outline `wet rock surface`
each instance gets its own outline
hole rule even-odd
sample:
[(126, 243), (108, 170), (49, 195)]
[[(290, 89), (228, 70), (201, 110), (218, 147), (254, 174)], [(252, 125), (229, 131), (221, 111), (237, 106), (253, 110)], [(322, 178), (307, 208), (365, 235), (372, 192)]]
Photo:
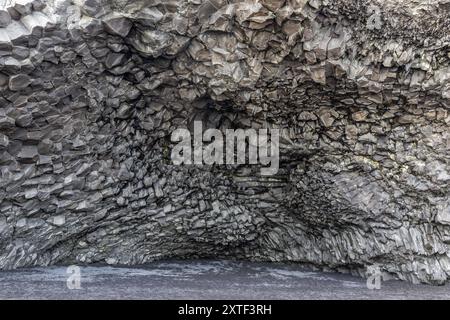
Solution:
[[(171, 257), (190, 258), (230, 257), (247, 260), (300, 262), (338, 271), (349, 270), (364, 276), (369, 266), (398, 278), (435, 284), (445, 282), (450, 277), (450, 130), (449, 2), (445, 0), (413, 1), (313, 0), (215, 1), (119, 1), (85, 0), (74, 6), (68, 1), (0, 1), (0, 269), (65, 263), (86, 263), (107, 262), (130, 265)], [(202, 120), (207, 128), (281, 128), (280, 169), (275, 176), (264, 177), (257, 166), (173, 166), (170, 157), (170, 135), (176, 128), (190, 127), (194, 120)]]
[(450, 299), (450, 285), (443, 286), (417, 285), (400, 281), (390, 281), (382, 282), (379, 290), (368, 290), (365, 279), (344, 274), (316, 272), (303, 268), (297, 264), (256, 263), (223, 261), (165, 261), (163, 262), (154, 262), (144, 266), (127, 267), (103, 266), (89, 266), (81, 267), (80, 289), (68, 289), (67, 284), (68, 274), (65, 267), (56, 267), (36, 268), (3, 272), (0, 281), (0, 298), (5, 299), (152, 299), (205, 299), (209, 300), (264, 299), (288, 300), (295, 299), (330, 299), (334, 300), (347, 299), (413, 299), (417, 300), (428, 299)]

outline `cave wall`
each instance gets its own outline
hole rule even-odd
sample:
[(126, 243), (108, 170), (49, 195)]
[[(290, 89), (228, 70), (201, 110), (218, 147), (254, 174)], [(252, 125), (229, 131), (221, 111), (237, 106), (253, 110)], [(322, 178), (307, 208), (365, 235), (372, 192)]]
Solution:
[[(218, 258), (299, 262), (323, 268), (366, 275), (366, 267), (375, 267), (399, 279), (443, 284), (450, 276), (450, 131), (449, 0), (436, 0), (426, 4), (414, 1), (314, 0), (192, 0), (104, 1), (98, 0), (36, 1), (9, 1), (0, 8), (0, 269), (67, 263), (139, 264), (162, 258)], [(174, 166), (170, 159), (171, 133), (178, 128), (191, 128), (194, 121), (202, 121), (205, 128), (280, 128), (280, 169), (275, 176), (261, 176), (258, 165)]]

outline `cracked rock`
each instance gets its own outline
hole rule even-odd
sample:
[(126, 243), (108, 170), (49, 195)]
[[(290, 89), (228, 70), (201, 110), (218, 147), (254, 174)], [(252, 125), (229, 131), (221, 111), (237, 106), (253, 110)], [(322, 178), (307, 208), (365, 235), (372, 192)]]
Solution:
[[(143, 1), (107, 0), (57, 1), (19, 0), (0, 7), (0, 269), (42, 265), (104, 262), (109, 264), (134, 265), (165, 258), (207, 258), (297, 262), (328, 270), (347, 271), (363, 276), (375, 268), (398, 279), (442, 285), (450, 278), (450, 132), (449, 7), (441, 0), (432, 1), (298, 0), (245, 0)], [(273, 176), (260, 176), (261, 164), (174, 165), (170, 155), (175, 145), (170, 136), (177, 129), (193, 130), (195, 121), (224, 134), (229, 129), (250, 129), (275, 128), (280, 130), (279, 169)], [(383, 19), (374, 22), (372, 7), (377, 6)]]

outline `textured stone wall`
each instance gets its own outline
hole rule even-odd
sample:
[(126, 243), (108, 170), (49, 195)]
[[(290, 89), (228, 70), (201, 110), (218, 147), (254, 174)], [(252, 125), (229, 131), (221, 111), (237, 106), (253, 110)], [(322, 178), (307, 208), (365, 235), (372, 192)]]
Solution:
[[(63, 263), (137, 264), (161, 258), (223, 258), (298, 262), (340, 271), (349, 270), (364, 275), (367, 267), (374, 267), (401, 279), (439, 284), (450, 278), (450, 34), (450, 0), (419, 1), (361, 0), (149, 0), (145, 1), (105, 0), (0, 1), (0, 269)], [(202, 120), (205, 128), (281, 128), (279, 174), (261, 177), (258, 165), (173, 166), (170, 157), (172, 131), (181, 127), (191, 128), (194, 120)]]

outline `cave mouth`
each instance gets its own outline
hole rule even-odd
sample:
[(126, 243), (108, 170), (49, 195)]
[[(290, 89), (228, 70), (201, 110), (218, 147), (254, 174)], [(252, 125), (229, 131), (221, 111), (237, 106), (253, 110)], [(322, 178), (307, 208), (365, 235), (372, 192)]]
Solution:
[[(196, 259), (211, 258), (294, 262), (367, 276), (368, 270), (374, 268), (403, 280), (443, 284), (449, 277), (450, 204), (449, 199), (450, 164), (448, 39), (444, 36), (449, 22), (449, 10), (439, 0), (425, 5), (407, 3), (400, 12), (393, 1), (309, 1), (267, 0), (168, 2), (86, 0), (73, 5), (66, 1), (28, 1), (10, 3), (0, 9), (0, 269), (63, 263), (102, 263), (129, 265), (170, 258)], [(259, 164), (174, 165), (171, 156), (174, 144), (170, 137), (177, 129), (186, 128), (192, 132), (196, 121), (201, 121), (204, 130), (217, 129), (225, 135), (227, 129), (258, 130), (264, 128), (279, 129), (279, 168), (273, 175), (263, 176)]]

